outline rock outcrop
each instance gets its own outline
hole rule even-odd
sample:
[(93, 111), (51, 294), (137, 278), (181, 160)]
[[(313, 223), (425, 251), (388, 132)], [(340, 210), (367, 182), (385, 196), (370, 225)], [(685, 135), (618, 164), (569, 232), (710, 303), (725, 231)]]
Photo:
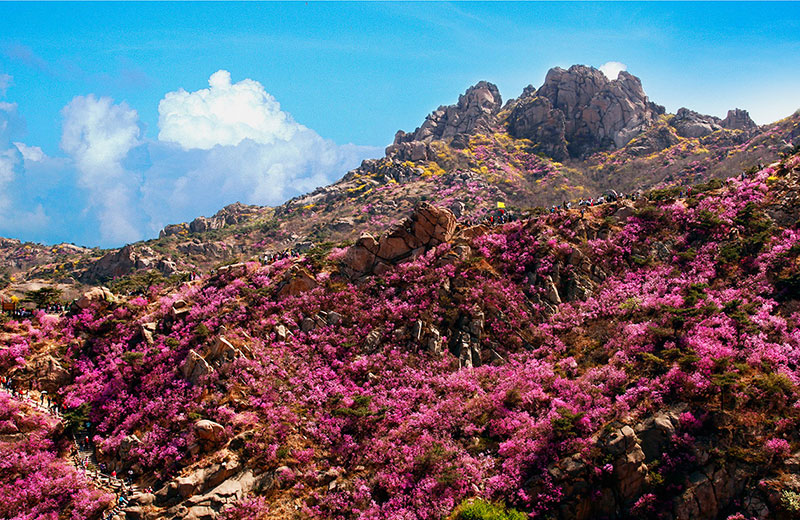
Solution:
[(173, 235), (184, 235), (190, 233), (201, 233), (213, 230), (221, 229), (227, 226), (238, 224), (247, 220), (258, 214), (261, 209), (259, 206), (247, 205), (237, 202), (224, 207), (213, 216), (208, 218), (202, 216), (195, 218), (192, 222), (166, 225), (159, 235), (160, 238)]
[(118, 250), (107, 254), (93, 262), (81, 276), (80, 280), (85, 283), (89, 283), (108, 280), (126, 275), (140, 269), (156, 269), (166, 275), (174, 274), (177, 270), (176, 264), (157, 253), (149, 247), (141, 245), (135, 246), (130, 244)]
[(69, 373), (58, 360), (49, 355), (36, 361), (34, 368), (34, 375), (41, 389), (51, 394), (54, 394), (65, 385), (69, 383), (70, 377)]
[[(549, 474), (569, 498), (562, 503), (554, 517), (561, 519), (619, 518), (618, 511), (629, 508), (654, 484), (653, 479), (664, 455), (670, 448), (680, 427), (679, 415), (687, 406), (679, 404), (632, 425), (619, 425), (598, 438), (598, 445), (610, 462), (605, 468), (613, 478), (601, 484), (591, 472), (591, 465), (587, 464), (577, 455), (563, 459), (549, 468)], [(716, 518), (742, 494), (748, 479), (747, 472), (734, 465), (719, 465), (710, 460), (710, 452), (698, 443), (690, 455), (696, 462), (697, 469), (686, 475), (681, 487), (683, 491), (672, 503), (669, 509), (661, 511), (658, 518), (674, 520), (710, 520)], [(531, 487), (534, 491), (539, 482), (531, 480)], [(757, 510), (751, 510), (755, 517)]]
[(294, 265), (286, 272), (278, 288), (278, 295), (282, 297), (289, 296), (294, 296), (310, 290), (317, 286), (316, 278), (305, 268), (297, 265)]
[(556, 67), (549, 71), (542, 87), (538, 90), (528, 87), (512, 109), (509, 119), (509, 131), (514, 137), (531, 139), (541, 147), (542, 151), (558, 159), (565, 159), (565, 151), (571, 157), (583, 157), (595, 152), (620, 148), (653, 124), (657, 117), (665, 112), (664, 108), (649, 101), (638, 78), (624, 71), (614, 80), (610, 80), (600, 71), (592, 67), (576, 65), (567, 70)]
[(680, 108), (670, 122), (670, 125), (674, 127), (680, 136), (690, 138), (697, 138), (706, 136), (722, 128), (721, 121), (716, 117), (700, 114), (686, 108)]
[(736, 108), (728, 111), (726, 118), (722, 120), (721, 124), (723, 128), (748, 131), (757, 130), (758, 126), (750, 117), (748, 111)]
[(190, 350), (184, 362), (181, 366), (181, 372), (185, 378), (194, 384), (198, 384), (203, 376), (211, 373), (213, 369), (205, 359), (195, 350)]
[(373, 272), (385, 272), (391, 265), (423, 253), (427, 249), (448, 241), (453, 237), (457, 223), (456, 218), (450, 210), (434, 206), (424, 201), (416, 207), (412, 216), (378, 239), (364, 234), (345, 254), (343, 271), (352, 278), (357, 278)]
[(470, 134), (489, 132), (502, 105), (501, 97), (496, 85), (485, 81), (481, 81), (468, 89), (459, 99), (457, 105), (441, 106), (427, 117), (423, 124), (413, 132), (409, 133), (398, 131), (393, 144), (386, 149), (387, 156), (396, 156), (402, 160), (420, 161), (428, 158), (427, 144), (435, 140), (448, 141), (454, 148), (463, 148), (468, 144)]
[(80, 309), (85, 309), (94, 303), (104, 306), (112, 304), (116, 301), (114, 296), (108, 288), (104, 287), (96, 287), (87, 291), (79, 298), (75, 301), (75, 305)]

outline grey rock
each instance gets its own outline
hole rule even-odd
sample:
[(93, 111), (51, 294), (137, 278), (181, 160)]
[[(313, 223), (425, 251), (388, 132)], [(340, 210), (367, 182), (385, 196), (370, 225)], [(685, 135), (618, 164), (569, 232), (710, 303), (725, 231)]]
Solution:
[(712, 116), (700, 114), (686, 108), (680, 108), (675, 115), (670, 121), (670, 125), (675, 128), (678, 135), (688, 138), (698, 138), (706, 136), (722, 128), (721, 121), (717, 118)]

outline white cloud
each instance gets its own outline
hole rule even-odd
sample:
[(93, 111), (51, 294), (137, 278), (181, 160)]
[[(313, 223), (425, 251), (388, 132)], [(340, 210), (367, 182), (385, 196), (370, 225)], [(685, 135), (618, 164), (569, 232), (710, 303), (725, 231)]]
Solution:
[(7, 90), (13, 83), (13, 77), (8, 74), (0, 74), (0, 95), (5, 96)]
[(41, 148), (36, 146), (29, 146), (24, 143), (20, 142), (13, 142), (13, 144), (19, 151), (22, 155), (25, 161), (40, 162), (47, 157)]
[(0, 102), (0, 150), (6, 150), (9, 146), (10, 140), (21, 134), (24, 128), (25, 124), (17, 111), (17, 103)]
[(137, 223), (139, 219), (134, 200), (139, 182), (134, 174), (125, 170), (121, 163), (129, 151), (139, 143), (138, 114), (124, 103), (116, 104), (108, 97), (97, 98), (93, 95), (75, 97), (62, 111), (64, 120), (60, 147), (74, 159), (81, 186), (89, 191), (91, 203), (99, 208), (100, 230), (102, 238), (107, 241), (117, 242), (132, 241), (141, 238), (143, 234)]
[(310, 132), (307, 128), (295, 122), (289, 114), (282, 111), (276, 99), (268, 93), (259, 82), (249, 79), (232, 84), (230, 73), (220, 69), (209, 78), (209, 88), (190, 93), (182, 89), (167, 93), (159, 104), (159, 140), (179, 143), (185, 149), (210, 149), (217, 145), (237, 145), (246, 139), (262, 144), (270, 144), (283, 141), (290, 141), (297, 133)]
[(8, 191), (7, 187), (14, 179), (15, 175), (15, 171), (19, 162), (17, 154), (15, 154), (13, 149), (9, 149), (4, 151), (0, 151), (0, 210), (6, 210), (10, 207), (11, 201), (7, 195)]
[(143, 137), (137, 112), (125, 103), (115, 103), (109, 97), (77, 96), (62, 109), (63, 125), (60, 145), (65, 155), (48, 156), (41, 148), (23, 142), (24, 120), (18, 116), (16, 104), (0, 102), (0, 208), (7, 210), (0, 220), (0, 234), (51, 241), (54, 236), (61, 240), (111, 247), (156, 235), (164, 225), (210, 215), (226, 205), (238, 201), (251, 204), (278, 205), (289, 198), (334, 181), (366, 158), (380, 155), (381, 149), (337, 144), (296, 122), (258, 82), (248, 79), (232, 84), (228, 72), (220, 71), (211, 76), (208, 88), (193, 92), (180, 90), (166, 94), (159, 105), (159, 140)]
[(233, 84), (228, 71), (220, 70), (209, 77), (209, 88), (190, 93), (182, 89), (166, 94), (159, 104), (159, 142), (150, 145), (150, 155), (154, 158), (143, 188), (145, 210), (151, 217), (153, 231), (167, 223), (188, 219), (215, 211), (225, 205), (237, 201), (252, 204), (277, 205), (291, 197), (332, 182), (366, 158), (381, 154), (377, 148), (337, 144), (320, 136), (312, 130), (294, 121), (291, 115), (281, 110), (278, 101), (258, 82), (248, 78)]
[(609, 61), (600, 66), (599, 69), (608, 79), (613, 80), (617, 79), (620, 72), (627, 70), (627, 66), (621, 62), (613, 61)]

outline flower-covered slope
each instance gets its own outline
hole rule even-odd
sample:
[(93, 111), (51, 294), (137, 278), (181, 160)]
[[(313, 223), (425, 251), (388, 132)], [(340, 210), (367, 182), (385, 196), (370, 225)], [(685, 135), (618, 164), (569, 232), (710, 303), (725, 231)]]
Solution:
[[(113, 304), (102, 300), (64, 319), (40, 314), (29, 321), (4, 323), (0, 370), (20, 385), (50, 389), (74, 423), (89, 421), (100, 460), (155, 490), (132, 499), (130, 514), (138, 518), (446, 518), (464, 518), (465, 501), (475, 498), (506, 504), (535, 518), (790, 518), (798, 512), (800, 472), (800, 305), (800, 154), (757, 171), (692, 187), (654, 190), (645, 197), (577, 210), (560, 210), (494, 227), (460, 225), (439, 244), (417, 247), (401, 262), (365, 276), (353, 275), (353, 255), (346, 247), (263, 265), (255, 262), (228, 267), (174, 289), (154, 285), (147, 294)], [(448, 210), (436, 210), (441, 219), (451, 219)], [(402, 226), (419, 235), (410, 220)]]
[(112, 495), (93, 489), (86, 478), (59, 456), (70, 445), (56, 421), (35, 409), (13, 399), (4, 392), (0, 392), (0, 464), (0, 517), (11, 520), (44, 520), (97, 518), (113, 501)]

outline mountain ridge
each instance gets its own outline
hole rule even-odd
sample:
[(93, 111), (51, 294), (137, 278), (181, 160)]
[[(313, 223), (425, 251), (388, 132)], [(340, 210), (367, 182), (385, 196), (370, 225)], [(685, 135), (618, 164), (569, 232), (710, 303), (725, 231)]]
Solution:
[[(520, 96), (503, 102), (498, 88), (490, 82), (480, 81), (461, 94), (455, 104), (437, 107), (414, 132), (399, 131), (383, 158), (366, 160), (339, 180), (273, 208), (232, 204), (210, 217), (165, 226), (158, 238), (104, 252), (94, 249), (71, 250), (73, 254), (54, 257), (42, 251), (34, 261), (25, 263), (27, 271), (43, 265), (38, 274), (53, 277), (58, 259), (74, 280), (95, 284), (154, 267), (165, 276), (205, 269), (226, 260), (334, 241), (355, 240), (361, 231), (378, 232), (400, 219), (421, 198), (442, 198), (472, 220), (489, 216), (497, 200), (519, 209), (599, 196), (609, 189), (628, 192), (664, 184), (698, 182), (773, 161), (800, 139), (797, 113), (782, 121), (758, 128), (743, 110), (733, 109), (722, 119), (681, 108), (673, 116), (648, 99), (638, 78), (624, 71), (611, 81), (597, 69), (576, 64), (568, 69), (551, 68), (541, 88), (526, 87)], [(22, 247), (6, 242), (6, 258), (19, 256)], [(9, 270), (19, 275), (18, 261)], [(67, 255), (74, 266), (65, 266)]]

